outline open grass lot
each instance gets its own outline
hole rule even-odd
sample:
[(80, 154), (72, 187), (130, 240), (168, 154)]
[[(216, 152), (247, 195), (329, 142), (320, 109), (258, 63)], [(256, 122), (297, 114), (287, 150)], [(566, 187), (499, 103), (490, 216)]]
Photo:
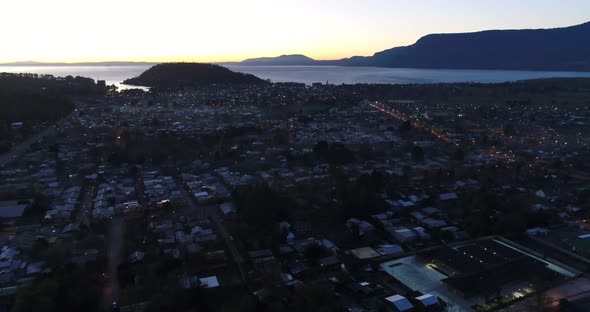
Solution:
[(590, 239), (581, 239), (576, 238), (572, 239), (569, 239), (565, 241), (565, 243), (571, 246), (576, 248), (576, 251), (582, 253), (586, 254), (590, 254)]

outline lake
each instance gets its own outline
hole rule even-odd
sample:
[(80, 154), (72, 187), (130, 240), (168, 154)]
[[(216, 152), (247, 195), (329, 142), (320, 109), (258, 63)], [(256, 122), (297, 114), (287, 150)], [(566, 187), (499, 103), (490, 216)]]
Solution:
[(425, 83), (443, 83), (466, 82), (494, 83), (529, 79), (563, 77), (590, 77), (590, 72), (553, 72), (531, 71), (485, 70), (461, 70), (427, 69), (385, 68), (361, 67), (319, 66), (253, 66), (231, 65), (227, 67), (233, 70), (252, 74), (264, 79), (269, 79), (274, 82), (300, 82), (308, 84), (316, 82), (327, 82), (336, 84), (373, 83), (396, 84)]
[[(400, 84), (419, 83), (439, 83), (470, 82), (493, 83), (529, 79), (567, 77), (590, 77), (590, 72), (559, 72), (537, 71), (485, 70), (461, 70), (427, 69), (381, 68), (358, 67), (322, 66), (259, 66), (225, 65), (232, 70), (252, 74), (264, 79), (269, 79), (274, 82), (297, 82), (309, 84), (316, 82), (327, 82), (335, 84), (374, 83)], [(56, 76), (65, 76), (69, 75), (89, 77), (98, 80), (104, 80), (109, 84), (114, 84), (123, 89), (133, 87), (120, 84), (123, 80), (137, 76), (150, 67), (150, 65), (92, 66), (5, 66), (0, 66), (0, 72), (50, 74)]]

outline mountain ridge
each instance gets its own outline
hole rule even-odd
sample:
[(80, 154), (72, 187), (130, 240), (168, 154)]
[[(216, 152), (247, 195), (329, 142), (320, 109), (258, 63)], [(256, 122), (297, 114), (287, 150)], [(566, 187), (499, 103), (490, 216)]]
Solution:
[[(286, 54), (274, 57), (263, 57), (246, 59), (240, 62), (216, 62), (221, 65), (262, 66), (319, 66), (324, 65), (339, 66), (407, 68), (454, 69), (511, 70), (561, 71), (579, 71), (590, 72), (590, 33), (590, 21), (572, 26), (552, 28), (525, 29), (488, 30), (460, 33), (436, 33), (423, 36), (411, 45), (396, 47), (377, 52), (370, 56), (356, 56), (335, 60), (315, 60), (302, 54)], [(73, 63), (46, 63), (29, 61), (0, 64), (0, 66), (113, 66), (154, 65), (158, 63), (144, 62), (95, 62)]]
[(321, 65), (408, 68), (457, 69), (569, 71), (590, 71), (590, 39), (590, 21), (582, 24), (567, 27), (532, 29), (489, 30), (461, 33), (437, 33), (424, 36), (411, 45), (391, 48), (375, 53), (371, 56), (357, 56), (336, 60), (315, 60), (300, 54), (252, 59), (230, 64), (234, 65), (285, 65), (285, 57), (298, 56), (288, 65)]

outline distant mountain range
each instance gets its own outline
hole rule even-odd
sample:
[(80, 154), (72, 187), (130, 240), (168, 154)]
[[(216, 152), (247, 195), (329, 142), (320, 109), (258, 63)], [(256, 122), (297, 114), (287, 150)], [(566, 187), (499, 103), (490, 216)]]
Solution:
[[(218, 64), (251, 66), (272, 65), (290, 66), (319, 65), (412, 68), (461, 69), (532, 70), (569, 71), (590, 71), (590, 22), (565, 28), (512, 30), (493, 30), (469, 33), (443, 34), (433, 34), (422, 37), (415, 44), (403, 47), (398, 47), (378, 52), (371, 56), (358, 56), (337, 60), (319, 61), (300, 54), (247, 59), (241, 62), (224, 62)], [(115, 66), (138, 65), (152, 65), (156, 63), (134, 62), (59, 63), (20, 62), (0, 65), (57, 66)]]
[(421, 38), (413, 45), (394, 48), (376, 53), (372, 56), (364, 57), (358, 56), (339, 60), (325, 61), (317, 61), (303, 55), (284, 55), (273, 58), (264, 58), (250, 59), (234, 64), (245, 65), (327, 65), (406, 68), (475, 69), (577, 71), (590, 71), (590, 22), (583, 24), (564, 28), (524, 30), (494, 30), (469, 33), (445, 34), (432, 34)]
[(241, 62), (228, 62), (222, 64), (231, 65), (251, 65), (255, 66), (274, 65), (290, 66), (313, 65), (317, 65), (318, 61), (304, 55), (298, 54), (293, 55), (283, 55), (276, 57), (267, 57), (255, 58), (247, 59)]
[(129, 85), (152, 87), (159, 89), (175, 89), (180, 87), (195, 86), (203, 86), (217, 84), (263, 84), (268, 82), (253, 75), (235, 72), (218, 65), (198, 63), (164, 63), (153, 66), (137, 77), (125, 80), (123, 83)]

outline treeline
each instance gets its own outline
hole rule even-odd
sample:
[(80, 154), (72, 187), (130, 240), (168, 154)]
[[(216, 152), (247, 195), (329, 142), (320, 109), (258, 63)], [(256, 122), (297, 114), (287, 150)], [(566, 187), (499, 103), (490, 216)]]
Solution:
[(73, 101), (65, 97), (56, 95), (44, 94), (37, 92), (6, 92), (0, 89), (0, 120), (8, 123), (10, 122), (30, 120), (56, 120), (66, 115), (74, 109), (74, 105)]
[[(441, 100), (446, 101), (463, 97), (484, 98), (492, 98), (506, 100), (516, 100), (521, 99), (529, 100), (531, 96), (550, 96), (559, 98), (579, 94), (585, 96), (590, 89), (590, 78), (553, 78), (549, 79), (538, 79), (499, 83), (449, 83), (427, 84), (358, 84), (354, 86), (356, 93), (362, 97), (371, 100), (396, 99), (397, 100)], [(349, 86), (344, 85), (335, 87), (341, 89), (349, 88)]]
[(65, 115), (74, 109), (74, 104), (70, 97), (73, 96), (87, 96), (104, 94), (108, 91), (106, 86), (97, 84), (93, 79), (81, 77), (55, 77), (51, 75), (25, 74), (0, 73), (0, 122), (8, 122), (32, 120), (55, 120)]

